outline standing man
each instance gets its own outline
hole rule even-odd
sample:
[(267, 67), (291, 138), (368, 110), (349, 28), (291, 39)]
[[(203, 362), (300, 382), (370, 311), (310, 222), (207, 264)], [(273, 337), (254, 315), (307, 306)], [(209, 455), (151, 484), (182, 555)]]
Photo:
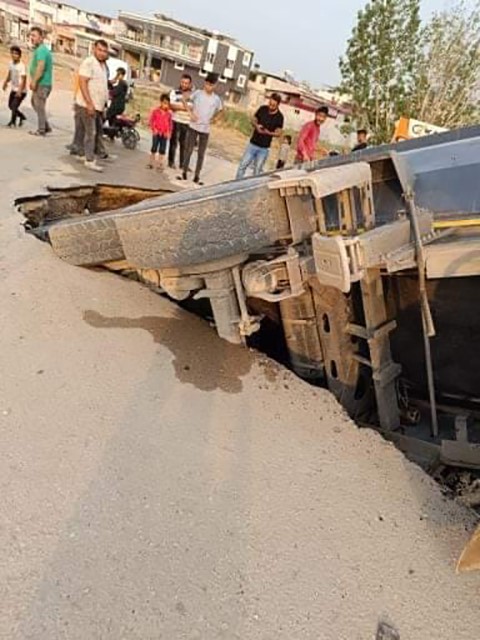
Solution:
[(301, 164), (307, 162), (313, 161), (315, 158), (316, 149), (320, 135), (321, 125), (325, 123), (329, 115), (329, 111), (327, 107), (321, 107), (315, 111), (315, 119), (312, 121), (305, 124), (301, 129), (297, 143), (296, 164)]
[(26, 68), (21, 59), (22, 55), (21, 49), (17, 46), (12, 46), (10, 49), (11, 58), (12, 60), (9, 66), (8, 73), (3, 85), (3, 89), (5, 92), (9, 83), (10, 85), (10, 93), (8, 103), (9, 108), (11, 112), (11, 117), (7, 127), (16, 127), (18, 117), (20, 127), (26, 119), (24, 114), (20, 111), (20, 107), (27, 94), (26, 84), (27, 86)]
[(189, 128), (190, 120), (190, 115), (188, 107), (192, 107), (191, 101), (192, 91), (192, 79), (190, 75), (184, 74), (181, 79), (179, 89), (171, 91), (170, 98), (170, 102), (173, 113), (173, 131), (169, 146), (168, 166), (174, 170), (177, 147), (179, 147), (179, 157), (180, 167), (183, 167), (185, 159), (185, 150), (187, 133)]
[(83, 134), (83, 146), (85, 157), (85, 167), (91, 171), (102, 172), (103, 168), (97, 164), (95, 157), (96, 142), (98, 146), (98, 137), (103, 127), (103, 115), (108, 99), (108, 69), (106, 63), (108, 56), (108, 43), (103, 40), (97, 40), (94, 46), (93, 55), (86, 58), (79, 67), (79, 88), (75, 100), (76, 125)]
[(191, 100), (191, 106), (187, 106), (190, 116), (190, 125), (187, 134), (185, 155), (182, 175), (180, 179), (187, 180), (191, 157), (198, 141), (198, 153), (195, 173), (194, 178), (194, 183), (201, 184), (200, 177), (208, 144), (211, 125), (222, 111), (223, 107), (221, 99), (215, 92), (215, 88), (218, 81), (218, 74), (211, 73), (206, 76), (203, 90), (198, 90), (193, 93)]
[(44, 32), (38, 27), (33, 27), (30, 32), (30, 37), (34, 50), (30, 66), (30, 88), (32, 92), (32, 105), (37, 115), (38, 121), (38, 129), (30, 134), (43, 137), (52, 131), (48, 121), (46, 113), (46, 104), (49, 96), (52, 90), (53, 80), (53, 59), (50, 51), (44, 42)]
[(240, 179), (244, 177), (247, 169), (253, 165), (253, 175), (258, 175), (262, 173), (266, 162), (268, 158), (270, 149), (273, 139), (281, 137), (284, 124), (284, 117), (279, 108), (281, 101), (279, 94), (271, 94), (268, 105), (260, 107), (255, 114), (253, 121), (254, 131), (238, 168), (236, 179)]
[(352, 150), (352, 152), (360, 151), (366, 149), (368, 146), (368, 139), (367, 141), (368, 134), (367, 130), (363, 129), (359, 129), (357, 132), (357, 143)]

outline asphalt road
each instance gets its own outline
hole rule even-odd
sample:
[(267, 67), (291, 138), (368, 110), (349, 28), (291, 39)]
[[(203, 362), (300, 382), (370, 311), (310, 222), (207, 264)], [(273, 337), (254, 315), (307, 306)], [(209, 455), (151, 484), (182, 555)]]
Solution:
[[(61, 93), (52, 100), (54, 136), (43, 141), (20, 131), (0, 130), (0, 296), (1, 356), (0, 399), (0, 638), (7, 640), (196, 640), (361, 640), (373, 638), (379, 621), (387, 620), (399, 631), (402, 640), (473, 640), (480, 637), (480, 575), (454, 576), (454, 564), (474, 524), (473, 515), (444, 497), (433, 481), (373, 432), (357, 429), (327, 392), (313, 389), (261, 355), (223, 343), (204, 321), (191, 316), (137, 284), (104, 272), (76, 269), (57, 260), (47, 246), (24, 234), (12, 202), (15, 197), (40, 193), (48, 183), (57, 186), (85, 181), (87, 176), (63, 154), (69, 136), (69, 100)], [(123, 151), (101, 180), (146, 183), (160, 179), (144, 171), (142, 155)]]

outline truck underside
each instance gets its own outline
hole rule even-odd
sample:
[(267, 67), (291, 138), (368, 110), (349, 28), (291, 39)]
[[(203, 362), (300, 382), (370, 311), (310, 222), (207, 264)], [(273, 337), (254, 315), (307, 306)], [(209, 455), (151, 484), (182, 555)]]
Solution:
[[(137, 278), (178, 301), (207, 301), (219, 335), (232, 343), (247, 343), (276, 323), (275, 341), (281, 342), (292, 369), (309, 382), (327, 386), (359, 424), (373, 425), (414, 458), (428, 465), (437, 463), (480, 470), (480, 388), (474, 369), (480, 353), (480, 305), (477, 294), (480, 281), (480, 190), (477, 185), (480, 166), (480, 128), (472, 128), (324, 161), (309, 169), (300, 168), (182, 193), (170, 193), (104, 185), (57, 190), (17, 202), (31, 232), (49, 242), (58, 257), (82, 267), (102, 266)], [(479, 568), (478, 544), (463, 563), (461, 568)]]

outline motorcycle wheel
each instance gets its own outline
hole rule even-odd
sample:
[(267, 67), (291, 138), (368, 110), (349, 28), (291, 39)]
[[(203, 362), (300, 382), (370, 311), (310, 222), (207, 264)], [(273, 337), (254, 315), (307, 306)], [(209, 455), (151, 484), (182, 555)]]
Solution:
[(136, 149), (139, 139), (138, 132), (132, 129), (128, 129), (130, 130), (125, 130), (122, 134), (122, 140), (123, 144), (127, 149), (132, 150)]

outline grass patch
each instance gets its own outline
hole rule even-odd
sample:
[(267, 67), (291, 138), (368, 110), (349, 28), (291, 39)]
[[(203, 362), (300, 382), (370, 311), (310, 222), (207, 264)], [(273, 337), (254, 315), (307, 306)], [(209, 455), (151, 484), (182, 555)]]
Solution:
[(222, 120), (219, 124), (227, 128), (230, 128), (246, 136), (250, 136), (252, 132), (251, 116), (246, 112), (226, 107)]

